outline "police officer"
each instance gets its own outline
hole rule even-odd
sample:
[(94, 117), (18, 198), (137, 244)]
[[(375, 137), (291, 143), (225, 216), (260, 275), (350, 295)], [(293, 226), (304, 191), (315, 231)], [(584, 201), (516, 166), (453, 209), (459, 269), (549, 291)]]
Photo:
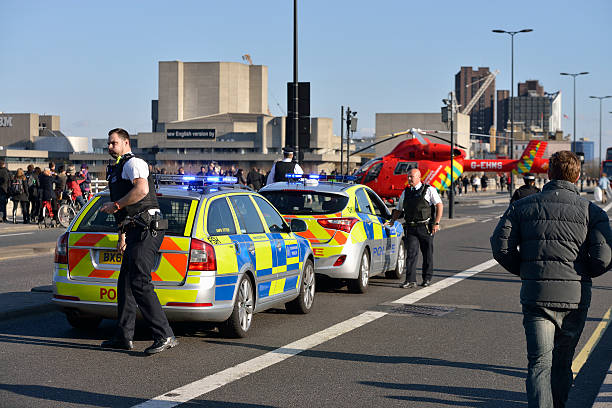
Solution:
[(118, 128), (108, 132), (108, 153), (117, 161), (108, 167), (107, 171), (111, 200), (102, 206), (101, 211), (115, 216), (119, 229), (117, 249), (123, 256), (117, 285), (118, 299), (118, 325), (116, 333), (112, 338), (102, 343), (102, 347), (129, 350), (133, 349), (133, 340), (137, 310), (139, 310), (152, 331), (154, 343), (144, 351), (147, 355), (154, 354), (176, 346), (178, 343), (162, 309), (151, 282), (151, 271), (164, 236), (164, 231), (153, 230), (151, 222), (159, 217), (159, 207), (155, 193), (154, 184), (146, 162), (134, 156), (131, 151), (129, 135), (126, 130)]
[(416, 265), (419, 247), (423, 256), (422, 275), (422, 286), (429, 286), (433, 275), (433, 238), (440, 228), (439, 224), (443, 211), (443, 205), (440, 196), (435, 188), (421, 182), (421, 172), (417, 169), (411, 169), (408, 174), (408, 185), (402, 193), (392, 214), (391, 219), (387, 224), (392, 224), (403, 214), (405, 222), (404, 227), (404, 238), (406, 246), (406, 278), (404, 283), (399, 286), (405, 288), (416, 288)]
[(268, 185), (274, 182), (287, 181), (286, 174), (303, 174), (303, 171), (297, 162), (294, 162), (293, 159), (295, 151), (292, 147), (285, 147), (282, 149), (284, 157), (281, 161), (277, 161), (273, 166), (267, 178), (267, 183)]
[(511, 199), (510, 203), (521, 199), (533, 194), (539, 193), (541, 190), (535, 186), (535, 176), (531, 173), (525, 173), (523, 179), (525, 184), (516, 190), (515, 191)]

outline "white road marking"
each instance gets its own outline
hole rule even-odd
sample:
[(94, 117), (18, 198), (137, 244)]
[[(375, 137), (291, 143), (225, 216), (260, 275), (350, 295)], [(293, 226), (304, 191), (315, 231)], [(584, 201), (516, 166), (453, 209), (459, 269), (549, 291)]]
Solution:
[(26, 235), (33, 234), (33, 232), (26, 232), (24, 233), (18, 233), (8, 234), (4, 234), (0, 235), (0, 237), (15, 236), (22, 235)]
[[(353, 330), (389, 314), (385, 312), (368, 311), (349, 319), (321, 331), (293, 342), (257, 357), (203, 378), (168, 392), (135, 406), (139, 408), (170, 408), (197, 398), (232, 382), (264, 369)], [(449, 277), (430, 286), (416, 291), (397, 300), (393, 303), (411, 304), (428, 296), (496, 265), (496, 261), (492, 259)]]
[(485, 223), (490, 221), (494, 218), (488, 218), (480, 221), (481, 223)]
[(606, 213), (612, 206), (612, 201), (610, 204), (606, 205), (603, 209)]
[(592, 407), (593, 408), (610, 408), (610, 401), (612, 401), (612, 365), (611, 365), (603, 382), (596, 398)]

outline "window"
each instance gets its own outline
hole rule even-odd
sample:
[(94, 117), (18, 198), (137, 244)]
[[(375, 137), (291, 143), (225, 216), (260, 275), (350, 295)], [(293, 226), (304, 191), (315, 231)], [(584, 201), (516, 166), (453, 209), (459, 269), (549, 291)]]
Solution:
[(379, 162), (379, 163), (373, 165), (369, 170), (364, 180), (364, 184), (370, 181), (375, 180), (378, 176), (382, 167), (383, 162)]
[(418, 167), (418, 162), (398, 162), (394, 171), (394, 175), (408, 174), (408, 172), (412, 169), (417, 169)]
[[(164, 196), (157, 197), (161, 212), (164, 218), (168, 220), (168, 228), (166, 235), (184, 236), (187, 220), (191, 204), (193, 200), (185, 198), (171, 197)], [(110, 196), (101, 196), (85, 215), (77, 230), (79, 232), (117, 232), (118, 228), (114, 216), (100, 211), (103, 204), (110, 201)]]
[(228, 197), (231, 203), (237, 216), (240, 228), (240, 232), (244, 234), (264, 233), (265, 231), (254, 205), (248, 195), (235, 195)]
[(207, 233), (212, 236), (219, 235), (229, 235), (236, 234), (234, 220), (229, 207), (225, 198), (224, 197), (213, 200), (208, 209), (207, 226)]
[(371, 202), (372, 202), (374, 209), (376, 215), (383, 218), (388, 218), (389, 216), (389, 212), (386, 206), (377, 194), (370, 190), (366, 190)]
[(367, 214), (374, 214), (374, 210), (372, 209), (366, 194), (363, 188), (359, 188), (356, 192), (358, 211), (359, 212)]
[(343, 210), (346, 206), (349, 200), (347, 196), (338, 194), (304, 190), (305, 191), (267, 191), (262, 193), (282, 214), (291, 215), (320, 215), (337, 213)]
[(282, 217), (270, 204), (260, 197), (256, 196), (252, 196), (262, 213), (269, 230), (274, 233), (289, 232), (289, 229), (284, 221)]

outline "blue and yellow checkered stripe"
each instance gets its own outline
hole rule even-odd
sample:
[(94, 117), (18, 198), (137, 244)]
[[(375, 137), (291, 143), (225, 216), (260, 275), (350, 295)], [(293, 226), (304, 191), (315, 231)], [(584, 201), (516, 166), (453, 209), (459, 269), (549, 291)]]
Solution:
[[(448, 189), (450, 186), (451, 170), (450, 163), (449, 161), (449, 165), (444, 167), (444, 169), (440, 171), (431, 184), (440, 191)], [(457, 178), (461, 175), (463, 171), (463, 167), (461, 163), (457, 160), (453, 160), (453, 181), (457, 180)]]

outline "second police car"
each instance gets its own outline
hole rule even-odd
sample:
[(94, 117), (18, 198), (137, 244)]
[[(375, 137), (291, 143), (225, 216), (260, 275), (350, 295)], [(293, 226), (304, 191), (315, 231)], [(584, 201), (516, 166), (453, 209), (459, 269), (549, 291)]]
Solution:
[(378, 195), (367, 186), (337, 182), (334, 176), (329, 177), (314, 175), (290, 175), (290, 181), (273, 183), (258, 191), (271, 202), (288, 220), (298, 219), (305, 220), (309, 230), (298, 233), (311, 243), (315, 257), (315, 273), (330, 277), (347, 280), (349, 291), (356, 293), (364, 293), (367, 289), (370, 276), (384, 273), (389, 277), (400, 279), (404, 273), (406, 252), (403, 241), (403, 227), (398, 221), (386, 227), (385, 222), (390, 219), (390, 212)]
[[(315, 296), (314, 257), (308, 241), (294, 232), (307, 230), (304, 222), (292, 222), (290, 226), (269, 202), (260, 195), (237, 185), (233, 177), (185, 177), (177, 181), (170, 176), (160, 180), (178, 185), (160, 185), (157, 192), (160, 208), (169, 225), (152, 276), (158, 298), (170, 321), (202, 321), (219, 322), (220, 331), (229, 336), (244, 337), (251, 326), (253, 314), (272, 307), (285, 306), (289, 312), (307, 313), (311, 310)], [(103, 318), (116, 318), (116, 284), (122, 257), (116, 252), (117, 236), (114, 217), (100, 211), (102, 204), (110, 199), (107, 191), (97, 194), (78, 215), (64, 234), (59, 237), (56, 249), (53, 280), (54, 290), (53, 300), (65, 313), (70, 324), (82, 328), (96, 327)]]

